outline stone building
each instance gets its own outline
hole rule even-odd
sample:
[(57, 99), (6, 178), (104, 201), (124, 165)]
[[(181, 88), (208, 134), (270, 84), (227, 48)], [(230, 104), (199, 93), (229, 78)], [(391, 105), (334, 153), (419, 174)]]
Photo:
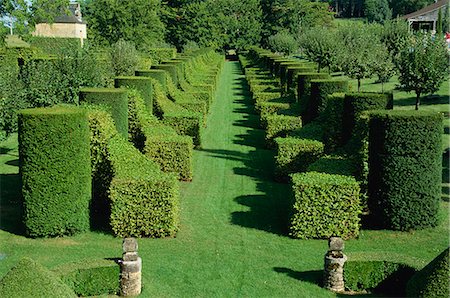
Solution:
[(414, 30), (431, 30), (435, 33), (438, 19), (439, 10), (441, 10), (443, 16), (446, 8), (448, 10), (449, 0), (440, 0), (436, 2), (415, 12), (406, 15), (400, 18), (407, 20), (410, 26)]

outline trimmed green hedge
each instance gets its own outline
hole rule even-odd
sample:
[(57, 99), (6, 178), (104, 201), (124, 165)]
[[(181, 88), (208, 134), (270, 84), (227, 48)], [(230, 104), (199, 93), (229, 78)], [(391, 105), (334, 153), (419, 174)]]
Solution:
[(270, 115), (265, 118), (266, 124), (266, 129), (265, 138), (266, 142), (270, 147), (274, 145), (272, 140), (277, 137), (284, 137), (290, 132), (294, 130), (302, 127), (302, 121), (300, 117), (284, 115)]
[(318, 79), (327, 79), (331, 77), (325, 73), (321, 73), (311, 72), (309, 73), (298, 73), (297, 76), (297, 94), (296, 94), (298, 102), (300, 103), (302, 110), (302, 111), (306, 111), (307, 106), (308, 107), (311, 91), (311, 80)]
[(330, 155), (326, 155), (320, 158), (315, 162), (309, 165), (307, 169), (308, 172), (316, 172), (332, 174), (347, 176), (353, 176), (356, 171), (356, 166), (353, 160), (344, 154), (338, 152)]
[(17, 265), (10, 270), (0, 281), (0, 297), (16, 298), (31, 297), (52, 297), (59, 298), (78, 297), (71, 288), (61, 281), (61, 279), (55, 274), (30, 258), (24, 258), (19, 261)]
[(164, 60), (168, 60), (174, 58), (175, 58), (177, 53), (176, 48), (151, 48), (146, 50), (146, 54), (150, 57), (153, 63), (157, 63), (157, 64)]
[(135, 75), (139, 77), (149, 77), (158, 81), (161, 85), (164, 90), (167, 88), (166, 83), (167, 82), (166, 79), (167, 73), (165, 70), (157, 69), (152, 69), (148, 70), (139, 70), (135, 71)]
[(302, 115), (305, 123), (308, 123), (317, 118), (320, 113), (324, 111), (327, 105), (328, 101), (327, 99), (330, 94), (338, 92), (346, 92), (349, 87), (348, 81), (343, 79), (339, 80), (325, 79), (315, 79), (311, 81), (311, 93), (309, 102), (305, 113)]
[(384, 261), (347, 261), (344, 266), (344, 281), (346, 289), (354, 292), (368, 291), (381, 294), (384, 296), (404, 297), (406, 285), (408, 281), (415, 272), (415, 269), (403, 264)]
[(91, 169), (89, 155), (89, 132), (86, 111), (73, 107), (53, 107), (22, 110), (19, 114), (19, 142), (20, 168), (24, 209), (24, 222), (28, 236), (41, 237), (69, 235), (89, 230), (89, 204), (91, 197)]
[(344, 144), (343, 137), (344, 130), (343, 126), (343, 122), (346, 117), (348, 117), (344, 112), (344, 102), (345, 94), (341, 93), (334, 93), (328, 96), (328, 103), (323, 113), (319, 116), (320, 120), (324, 122), (324, 141), (325, 147), (327, 152), (333, 152), (337, 148)]
[(286, 81), (286, 85), (288, 89), (290, 88), (294, 88), (297, 82), (297, 78), (299, 74), (309, 73), (313, 73), (314, 72), (314, 68), (306, 65), (305, 64), (301, 65), (301, 64), (298, 66), (292, 66), (288, 67), (287, 72)]
[(395, 110), (372, 112), (369, 127), (369, 207), (377, 220), (382, 223), (384, 227), (396, 230), (406, 230), (433, 227), (438, 224), (438, 213), (441, 190), (442, 155), (441, 136), (443, 130), (442, 115), (436, 112), (418, 111), (407, 111)]
[(279, 69), (279, 73), (278, 75), (280, 79), (280, 82), (281, 86), (285, 87), (287, 82), (288, 70), (288, 68), (295, 67), (300, 67), (304, 65), (298, 61), (293, 61), (295, 62), (284, 62), (280, 63)]
[(407, 291), (408, 297), (450, 297), (449, 288), (450, 265), (449, 263), (450, 255), (449, 248), (447, 248), (439, 255), (421, 270), (414, 275), (409, 281), (407, 285)]
[(126, 89), (110, 88), (80, 88), (80, 103), (93, 104), (107, 107), (113, 118), (117, 129), (122, 136), (128, 139), (128, 104), (127, 91)]
[(51, 37), (34, 36), (28, 41), (32, 47), (37, 48), (45, 54), (51, 55), (55, 55), (62, 54), (62, 50), (66, 53), (75, 53), (81, 49), (81, 40), (78, 38), (73, 38)]
[[(103, 210), (102, 214), (110, 214), (109, 219), (110, 227), (115, 235), (119, 237), (156, 237), (175, 236), (178, 226), (178, 217), (179, 209), (178, 205), (179, 195), (178, 182), (175, 175), (162, 173), (157, 165), (143, 155), (127, 141), (118, 135), (107, 112), (92, 109), (89, 114), (89, 118), (91, 133), (91, 157), (93, 166), (94, 190), (96, 181), (105, 193), (97, 193), (101, 199), (107, 198), (107, 210)], [(94, 196), (94, 200), (100, 199)]]
[(105, 260), (101, 259), (89, 260), (79, 261), (81, 262), (63, 264), (51, 270), (60, 277), (62, 281), (72, 289), (77, 295), (82, 297), (104, 295), (117, 295), (120, 291), (120, 265), (111, 260)]
[(344, 133), (343, 138), (344, 142), (348, 141), (352, 135), (353, 129), (358, 118), (363, 111), (370, 110), (380, 110), (393, 109), (393, 93), (384, 93), (364, 92), (359, 93), (348, 93), (345, 95), (344, 110), (344, 114), (345, 116), (343, 124), (343, 131)]
[(116, 77), (114, 83), (115, 81), (115, 88), (119, 88), (122, 87), (134, 89), (138, 90), (145, 102), (145, 107), (148, 112), (152, 115), (153, 107), (153, 89), (151, 80), (145, 77), (127, 76), (129, 77), (124, 76), (122, 77)]
[(153, 69), (162, 70), (166, 71), (169, 75), (171, 77), (172, 81), (175, 85), (176, 86), (178, 86), (178, 70), (176, 66), (175, 65), (165, 64), (162, 64), (158, 65), (152, 66)]
[(294, 174), (291, 176), (293, 193), (292, 214), (290, 222), (290, 235), (296, 238), (303, 239), (318, 238), (325, 239), (335, 235), (345, 239), (357, 237), (359, 233), (361, 207), (359, 195), (360, 190), (359, 185), (353, 177), (312, 172)]

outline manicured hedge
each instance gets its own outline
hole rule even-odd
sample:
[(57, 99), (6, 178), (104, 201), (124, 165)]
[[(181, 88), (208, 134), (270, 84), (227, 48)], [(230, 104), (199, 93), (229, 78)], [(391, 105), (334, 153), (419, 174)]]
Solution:
[(288, 89), (291, 88), (295, 87), (296, 81), (297, 83), (297, 78), (298, 74), (303, 73), (314, 73), (314, 69), (311, 65), (311, 67), (304, 64), (302, 66), (301, 64), (298, 66), (292, 66), (288, 67), (287, 71), (286, 84)]
[(199, 113), (203, 116), (204, 123), (206, 126), (206, 117), (208, 110), (208, 104), (209, 104), (207, 100), (203, 100), (196, 97), (190, 93), (184, 92), (177, 88), (177, 87), (172, 80), (171, 77), (167, 76), (167, 88), (169, 97), (177, 104), (189, 111)]
[(421, 270), (414, 275), (409, 281), (407, 285), (407, 293), (408, 297), (450, 297), (449, 288), (450, 265), (449, 262), (450, 257), (449, 248), (447, 248), (439, 255)]
[(103, 295), (117, 295), (120, 291), (120, 265), (111, 260), (97, 259), (89, 259), (78, 262), (63, 264), (51, 270), (60, 277), (63, 282), (67, 285), (79, 296), (85, 297)]
[(61, 279), (55, 274), (36, 262), (28, 258), (23, 258), (19, 263), (8, 272), (0, 281), (0, 297), (16, 298), (31, 297), (50, 297), (60, 298), (77, 297), (72, 289), (61, 281)]
[(298, 61), (295, 61), (291, 62), (284, 62), (280, 63), (279, 70), (279, 76), (281, 85), (284, 87), (286, 86), (288, 73), (288, 68), (295, 67), (300, 67), (304, 65)]
[(92, 104), (97, 105), (105, 106), (111, 114), (117, 129), (122, 136), (128, 139), (128, 104), (127, 91), (126, 89), (110, 88), (80, 88), (80, 103)]
[(53, 107), (22, 110), (19, 114), (19, 139), (20, 171), (22, 182), (22, 190), (24, 209), (24, 222), (28, 236), (41, 237), (69, 235), (89, 230), (89, 204), (91, 197), (91, 171), (89, 155), (89, 133), (86, 113), (81, 109), (73, 107)]
[(176, 66), (175, 65), (167, 64), (162, 64), (158, 65), (152, 66), (153, 69), (163, 70), (167, 72), (175, 85), (176, 87), (178, 84), (178, 70)]
[(78, 38), (73, 38), (51, 37), (34, 36), (28, 41), (32, 47), (37, 48), (45, 54), (56, 55), (61, 54), (63, 50), (67, 53), (75, 53), (81, 49), (81, 40)]
[(312, 172), (295, 174), (291, 175), (292, 181), (293, 196), (292, 213), (290, 224), (290, 235), (299, 239), (322, 238), (326, 239), (332, 236), (338, 236), (346, 239), (357, 237), (359, 233), (360, 221), (359, 216), (361, 212), (359, 193), (360, 191), (359, 185), (353, 177)]
[(442, 159), (441, 135), (443, 130), (441, 113), (422, 111), (407, 111), (395, 110), (393, 111), (381, 111), (371, 113), (369, 128), (369, 206), (376, 219), (386, 228), (398, 230), (404, 230), (417, 229), (436, 226), (438, 222), (438, 212), (441, 193), (441, 181)]
[(347, 80), (339, 79), (341, 80), (323, 79), (316, 79), (311, 81), (311, 93), (309, 102), (305, 113), (302, 115), (305, 123), (308, 123), (315, 119), (322, 111), (324, 111), (327, 105), (327, 101), (328, 95), (338, 92), (346, 92), (349, 86)]
[(406, 291), (405, 291), (407, 282), (415, 272), (415, 269), (403, 264), (384, 261), (350, 261), (346, 262), (344, 268), (344, 282), (347, 290), (358, 292), (367, 291), (390, 297), (405, 297)]
[[(175, 175), (162, 173), (157, 165), (143, 155), (127, 141), (118, 135), (113, 126), (111, 117), (105, 111), (91, 110), (89, 116), (91, 135), (91, 149), (93, 169), (94, 185), (98, 181), (100, 186), (107, 185), (103, 190), (107, 193), (100, 193), (102, 199), (106, 198), (108, 203), (103, 213), (110, 214), (109, 223), (114, 235), (121, 237), (157, 237), (174, 236), (178, 228), (178, 215), (179, 209), (178, 205), (179, 195), (178, 182)], [(94, 200), (99, 199), (95, 196)]]
[(151, 80), (145, 77), (127, 76), (129, 77), (115, 77), (115, 88), (125, 87), (126, 88), (134, 89), (138, 90), (145, 102), (145, 107), (148, 112), (152, 115), (153, 107), (153, 89)]
[(328, 103), (325, 109), (320, 117), (320, 121), (324, 121), (324, 142), (327, 152), (333, 152), (337, 148), (343, 145), (344, 143), (343, 139), (344, 129), (343, 125), (344, 119), (349, 116), (344, 112), (344, 104), (345, 94), (341, 93), (334, 93), (328, 96)]
[(152, 59), (153, 64), (158, 64), (162, 61), (164, 60), (168, 60), (176, 57), (176, 48), (151, 48), (146, 50), (146, 54)]
[(273, 146), (273, 139), (277, 137), (284, 137), (290, 132), (294, 130), (302, 127), (302, 122), (301, 118), (296, 116), (280, 115), (268, 115), (265, 120), (266, 122), (266, 130), (265, 139), (267, 144), (271, 147)]
[(393, 93), (384, 93), (364, 92), (359, 93), (348, 93), (345, 95), (344, 112), (345, 117), (343, 124), (344, 125), (343, 130), (344, 133), (343, 138), (344, 143), (349, 140), (351, 136), (357, 119), (363, 111), (370, 110), (380, 110), (393, 109)]
[(311, 92), (311, 80), (318, 79), (327, 79), (331, 76), (325, 73), (321, 73), (311, 72), (309, 73), (298, 73), (297, 76), (297, 94), (296, 94), (298, 102), (301, 104), (302, 110), (303, 111), (305, 111), (308, 106), (310, 96)]
[(341, 152), (337, 152), (332, 154), (323, 156), (313, 163), (308, 166), (307, 171), (310, 172), (316, 172), (332, 174), (348, 176), (353, 176), (356, 171), (356, 166), (353, 160)]
[(139, 77), (149, 77), (158, 81), (161, 85), (164, 90), (166, 89), (166, 79), (167, 73), (165, 70), (159, 69), (152, 69), (148, 70), (139, 70), (135, 71), (135, 75)]

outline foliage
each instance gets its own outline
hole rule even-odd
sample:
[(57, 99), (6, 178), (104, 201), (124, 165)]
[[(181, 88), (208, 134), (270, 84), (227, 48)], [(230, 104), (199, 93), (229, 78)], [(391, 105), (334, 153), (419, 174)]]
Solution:
[(267, 125), (265, 137), (266, 141), (271, 143), (274, 138), (279, 137), (285, 137), (287, 133), (291, 131), (302, 127), (302, 123), (301, 118), (297, 116), (279, 115), (271, 115), (266, 118)]
[(416, 271), (412, 268), (403, 264), (385, 261), (349, 261), (345, 263), (344, 270), (344, 280), (346, 288), (352, 291), (360, 292), (365, 290), (392, 296), (399, 297), (405, 296), (405, 290), (407, 281)]
[(374, 56), (375, 56), (374, 60), (373, 69), (373, 74), (377, 75), (379, 81), (382, 85), (382, 91), (384, 91), (384, 83), (388, 82), (395, 73), (395, 66), (393, 62), (390, 54), (385, 46), (380, 44), (375, 47), (374, 52)]
[(89, 156), (89, 137), (86, 113), (82, 109), (65, 107), (55, 107), (24, 110), (19, 114), (19, 145), (24, 213), (24, 222), (28, 235), (35, 237), (43, 237), (69, 235), (89, 230), (89, 204), (91, 197), (91, 170)]
[(434, 0), (390, 0), (390, 7), (392, 8), (394, 17), (405, 15), (416, 11), (426, 6), (435, 2)]
[(348, 116), (344, 111), (344, 102), (345, 94), (341, 93), (334, 93), (329, 95), (327, 99), (328, 103), (321, 116), (320, 117), (324, 122), (324, 134), (323, 141), (325, 145), (325, 149), (327, 152), (331, 152), (344, 144), (343, 137), (345, 130), (344, 126), (344, 122)]
[(305, 110), (308, 106), (309, 102), (311, 87), (311, 80), (318, 79), (327, 79), (330, 77), (329, 74), (325, 73), (314, 73), (310, 72), (312, 73), (301, 73), (297, 74), (297, 97), (301, 107), (301, 111), (305, 111)]
[(28, 41), (32, 47), (39, 49), (44, 55), (58, 55), (63, 56), (69, 53), (76, 53), (81, 50), (81, 44), (80, 39), (76, 38), (49, 37), (34, 36), (30, 38), (29, 37)]
[(399, 55), (407, 46), (409, 38), (410, 40), (411, 35), (408, 23), (406, 21), (399, 19), (394, 19), (396, 20), (391, 20), (384, 23), (381, 32), (380, 38), (382, 42), (387, 48), (389, 52), (394, 63), (398, 62)]
[(160, 61), (172, 59), (176, 57), (176, 52), (177, 52), (175, 48), (147, 48), (143, 50), (148, 57), (156, 64), (162, 63)]
[(398, 65), (400, 89), (409, 92), (414, 91), (416, 95), (416, 110), (419, 108), (421, 95), (436, 92), (447, 77), (448, 73), (448, 62), (449, 56), (445, 42), (437, 38), (435, 39), (430, 35), (417, 35), (410, 42), (409, 47), (401, 52)]
[(295, 174), (291, 175), (294, 198), (292, 209), (292, 214), (290, 222), (290, 233), (293, 237), (302, 239), (317, 238), (328, 238), (332, 236), (338, 236), (346, 239), (357, 237), (359, 233), (360, 221), (359, 217), (361, 210), (359, 195), (360, 190), (359, 185), (354, 178), (346, 176), (325, 174), (325, 173), (308, 172)]
[(138, 64), (139, 60), (139, 55), (135, 48), (134, 43), (126, 41), (122, 39), (121, 38), (111, 46), (111, 64), (114, 71), (114, 76), (127, 76), (134, 75), (134, 72)]
[(112, 45), (121, 39), (128, 41), (133, 42), (139, 50), (144, 50), (163, 40), (165, 28), (159, 17), (160, 5), (160, 0), (127, 0), (123, 1), (109, 0), (96, 0), (87, 2), (84, 13), (84, 17), (88, 25), (88, 34), (96, 43), (106, 45)]
[(392, 111), (372, 112), (369, 127), (369, 207), (375, 219), (386, 228), (404, 231), (436, 226), (438, 222), (438, 212), (441, 189), (440, 184), (441, 180), (442, 160), (441, 138), (442, 130), (442, 114), (435, 112), (401, 111)]
[(38, 263), (29, 258), (22, 258), (16, 266), (11, 269), (0, 281), (0, 296), (5, 297), (17, 298), (24, 297), (47, 297), (51, 293), (52, 297), (58, 298), (77, 297), (73, 291), (58, 278), (56, 274), (53, 273)]
[(82, 297), (102, 295), (108, 294), (111, 295), (119, 294), (120, 288), (119, 280), (120, 272), (120, 266), (115, 261), (99, 259), (97, 260), (88, 259), (79, 262), (63, 264), (51, 270), (58, 275), (64, 283), (68, 285), (77, 295)]
[(388, 20), (390, 20), (392, 16), (392, 12), (390, 8), (389, 7), (388, 0), (365, 0), (364, 3), (364, 14), (368, 21), (370, 22), (374, 22), (383, 23)]
[(298, 44), (293, 35), (285, 31), (281, 31), (273, 35), (268, 38), (268, 45), (270, 49), (274, 52), (283, 53), (281, 54), (289, 55), (296, 52), (298, 49)]
[(339, 43), (336, 42), (336, 33), (328, 28), (319, 27), (315, 27), (305, 31), (300, 37), (300, 42), (299, 42), (304, 54), (308, 59), (317, 63), (318, 65), (318, 73), (322, 68), (327, 67), (330, 73), (332, 67), (335, 65), (336, 61), (337, 54), (339, 50)]
[[(127, 76), (115, 77), (115, 88), (129, 88), (137, 91), (144, 102), (143, 110), (151, 115), (153, 108), (153, 91), (152, 82), (148, 77)], [(128, 92), (128, 98), (132, 95)]]
[(447, 248), (421, 270), (414, 275), (407, 284), (407, 292), (409, 297), (449, 297), (449, 292), (448, 282), (449, 274), (449, 261), (450, 257), (449, 252), (449, 248)]
[(354, 175), (355, 171), (355, 165), (352, 159), (348, 157), (343, 154), (333, 153), (333, 154), (324, 156), (320, 158), (316, 161), (308, 166), (307, 171), (310, 172), (316, 172), (337, 175), (349, 176), (350, 177)]

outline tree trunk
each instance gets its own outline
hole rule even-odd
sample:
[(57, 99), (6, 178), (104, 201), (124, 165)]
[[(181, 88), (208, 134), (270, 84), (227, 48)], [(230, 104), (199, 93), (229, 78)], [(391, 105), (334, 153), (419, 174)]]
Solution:
[(416, 92), (416, 99), (415, 110), (418, 110), (420, 105), (420, 94), (421, 96), (420, 92)]
[(360, 92), (361, 82), (361, 80), (360, 79), (356, 80), (358, 81), (358, 92)]

